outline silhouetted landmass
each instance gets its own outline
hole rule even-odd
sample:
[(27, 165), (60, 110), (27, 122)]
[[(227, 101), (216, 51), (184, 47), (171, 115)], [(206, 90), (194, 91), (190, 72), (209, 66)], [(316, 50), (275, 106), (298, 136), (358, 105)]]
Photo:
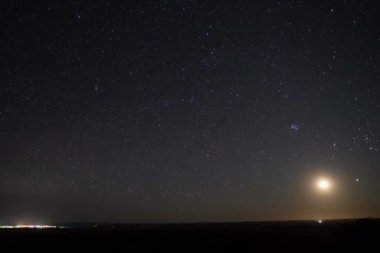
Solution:
[(82, 249), (107, 249), (107, 252), (119, 251), (130, 252), (141, 252), (141, 250), (154, 250), (178, 252), (198, 252), (205, 250), (221, 251), (255, 252), (255, 250), (279, 250), (279, 252), (289, 251), (316, 252), (351, 250), (357, 250), (361, 252), (368, 252), (372, 247), (378, 248), (380, 241), (380, 219), (361, 219), (357, 220), (345, 220), (325, 221), (320, 224), (314, 221), (264, 222), (218, 223), (172, 224), (60, 224), (71, 227), (63, 229), (0, 229), (0, 240), (3, 247), (23, 248), (28, 250), (47, 249), (73, 250)]

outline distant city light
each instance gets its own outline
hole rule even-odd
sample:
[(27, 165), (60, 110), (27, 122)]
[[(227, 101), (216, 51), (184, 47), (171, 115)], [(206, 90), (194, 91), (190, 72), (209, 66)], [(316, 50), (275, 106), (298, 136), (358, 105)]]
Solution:
[(24, 228), (33, 229), (41, 229), (58, 228), (66, 228), (62, 226), (46, 225), (14, 225), (16, 226), (8, 225), (2, 225), (1, 224), (0, 229), (26, 229)]
[(323, 223), (323, 220), (318, 220), (318, 223), (321, 223), (319, 224)]

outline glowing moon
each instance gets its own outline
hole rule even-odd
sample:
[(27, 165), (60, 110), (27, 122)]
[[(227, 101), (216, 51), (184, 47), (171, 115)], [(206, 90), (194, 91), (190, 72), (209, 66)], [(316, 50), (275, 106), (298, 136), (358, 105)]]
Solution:
[(332, 184), (330, 180), (326, 178), (320, 178), (319, 180), (318, 178), (316, 185), (318, 190), (322, 192), (328, 192), (331, 188), (331, 186)]
[(330, 188), (330, 182), (328, 180), (324, 179), (320, 179), (318, 183), (319, 188), (322, 190), (326, 190)]

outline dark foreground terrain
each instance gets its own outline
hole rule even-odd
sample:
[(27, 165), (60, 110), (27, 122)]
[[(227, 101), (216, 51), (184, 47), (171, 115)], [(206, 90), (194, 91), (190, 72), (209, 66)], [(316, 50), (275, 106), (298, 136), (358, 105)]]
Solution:
[(63, 250), (67, 252), (76, 251), (80, 249), (89, 250), (102, 249), (106, 252), (140, 252), (145, 249), (151, 252), (165, 251), (178, 252), (200, 252), (204, 250), (238, 252), (252, 252), (264, 250), (270, 251), (277, 250), (281, 252), (341, 252), (345, 250), (356, 250), (360, 252), (380, 252), (380, 220), (374, 219), (326, 221), (320, 224), (316, 222), (262, 222), (228, 223), (175, 224), (112, 224), (90, 225), (86, 224), (76, 225), (65, 224), (70, 228), (58, 229), (0, 229), (0, 236), (1, 247), (17, 249), (21, 248), (29, 250), (46, 251), (52, 251)]

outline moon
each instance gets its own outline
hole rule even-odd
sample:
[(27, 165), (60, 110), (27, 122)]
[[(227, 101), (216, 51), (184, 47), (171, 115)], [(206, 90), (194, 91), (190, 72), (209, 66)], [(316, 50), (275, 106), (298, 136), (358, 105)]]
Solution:
[(322, 190), (328, 190), (330, 187), (330, 182), (326, 179), (320, 179), (318, 183), (319, 188)]
[(321, 192), (327, 192), (331, 190), (332, 185), (331, 181), (327, 178), (319, 178), (316, 183), (317, 189)]

